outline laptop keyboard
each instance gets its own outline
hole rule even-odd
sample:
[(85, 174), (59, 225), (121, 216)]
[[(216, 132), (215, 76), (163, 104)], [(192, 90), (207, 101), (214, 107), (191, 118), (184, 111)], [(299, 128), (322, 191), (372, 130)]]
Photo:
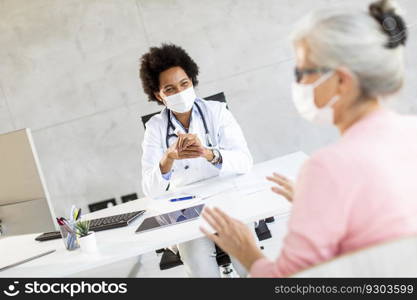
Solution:
[(132, 221), (139, 216), (145, 212), (143, 211), (138, 211), (140, 212), (135, 212), (123, 214), (112, 216), (96, 219), (91, 220), (90, 225), (90, 229), (94, 231), (94, 229), (96, 229), (100, 230), (100, 227), (106, 226), (110, 226), (114, 225), (116, 227), (120, 227), (120, 225), (126, 226)]

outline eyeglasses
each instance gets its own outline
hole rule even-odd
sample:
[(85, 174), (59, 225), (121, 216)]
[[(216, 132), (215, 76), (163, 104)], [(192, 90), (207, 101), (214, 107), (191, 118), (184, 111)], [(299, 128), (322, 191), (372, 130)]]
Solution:
[(295, 68), (295, 78), (297, 83), (301, 82), (302, 79), (304, 75), (307, 75), (319, 73), (326, 73), (331, 71), (332, 69), (324, 67), (319, 67), (315, 68), (307, 68), (303, 69), (299, 68)]

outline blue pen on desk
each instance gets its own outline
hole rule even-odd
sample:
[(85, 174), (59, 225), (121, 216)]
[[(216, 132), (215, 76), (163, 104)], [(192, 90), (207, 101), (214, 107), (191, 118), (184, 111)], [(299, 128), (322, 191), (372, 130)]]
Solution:
[(196, 198), (196, 196), (186, 196), (188, 197), (183, 197), (170, 199), (170, 202), (175, 202), (179, 201), (190, 200)]

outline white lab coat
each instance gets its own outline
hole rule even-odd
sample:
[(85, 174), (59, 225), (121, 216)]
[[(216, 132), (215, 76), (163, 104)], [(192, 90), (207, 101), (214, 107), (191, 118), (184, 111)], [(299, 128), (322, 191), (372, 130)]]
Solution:
[[(221, 153), (222, 159), (222, 167), (218, 168), (203, 158), (176, 160), (173, 165), (171, 176), (169, 180), (164, 179), (161, 173), (159, 163), (167, 149), (166, 144), (167, 126), (168, 122), (166, 108), (159, 114), (152, 117), (147, 123), (142, 146), (143, 150), (142, 163), (142, 187), (145, 195), (153, 197), (162, 194), (170, 184), (170, 188), (183, 186), (193, 182), (219, 175), (225, 173), (245, 173), (249, 171), (253, 164), (253, 159), (248, 149), (247, 144), (240, 127), (233, 116), (224, 103), (213, 101), (208, 101), (200, 99), (195, 99), (201, 109), (206, 121), (213, 145)], [(208, 146), (205, 135), (205, 131), (202, 119), (195, 105), (194, 104), (189, 129), (189, 133), (197, 134), (203, 145)], [(174, 116), (171, 119), (173, 124), (180, 132), (185, 133)], [(172, 137), (169, 141), (169, 145), (175, 142), (176, 138)], [(170, 129), (170, 135), (174, 131)]]

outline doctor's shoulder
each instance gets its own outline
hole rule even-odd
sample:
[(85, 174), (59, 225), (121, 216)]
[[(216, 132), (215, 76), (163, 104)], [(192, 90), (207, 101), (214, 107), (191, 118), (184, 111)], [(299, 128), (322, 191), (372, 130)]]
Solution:
[(227, 111), (226, 104), (223, 102), (221, 102), (212, 100), (198, 99), (197, 103), (202, 103), (208, 112), (213, 116), (219, 117), (226, 109)]
[(147, 140), (151, 139), (152, 140), (160, 140), (162, 136), (166, 129), (167, 120), (166, 119), (166, 109), (164, 108), (161, 112), (151, 117), (145, 124), (145, 128), (144, 139)]
[(149, 119), (145, 124), (146, 131), (149, 128), (158, 128), (166, 124), (166, 110), (164, 107), (161, 112), (156, 114)]

